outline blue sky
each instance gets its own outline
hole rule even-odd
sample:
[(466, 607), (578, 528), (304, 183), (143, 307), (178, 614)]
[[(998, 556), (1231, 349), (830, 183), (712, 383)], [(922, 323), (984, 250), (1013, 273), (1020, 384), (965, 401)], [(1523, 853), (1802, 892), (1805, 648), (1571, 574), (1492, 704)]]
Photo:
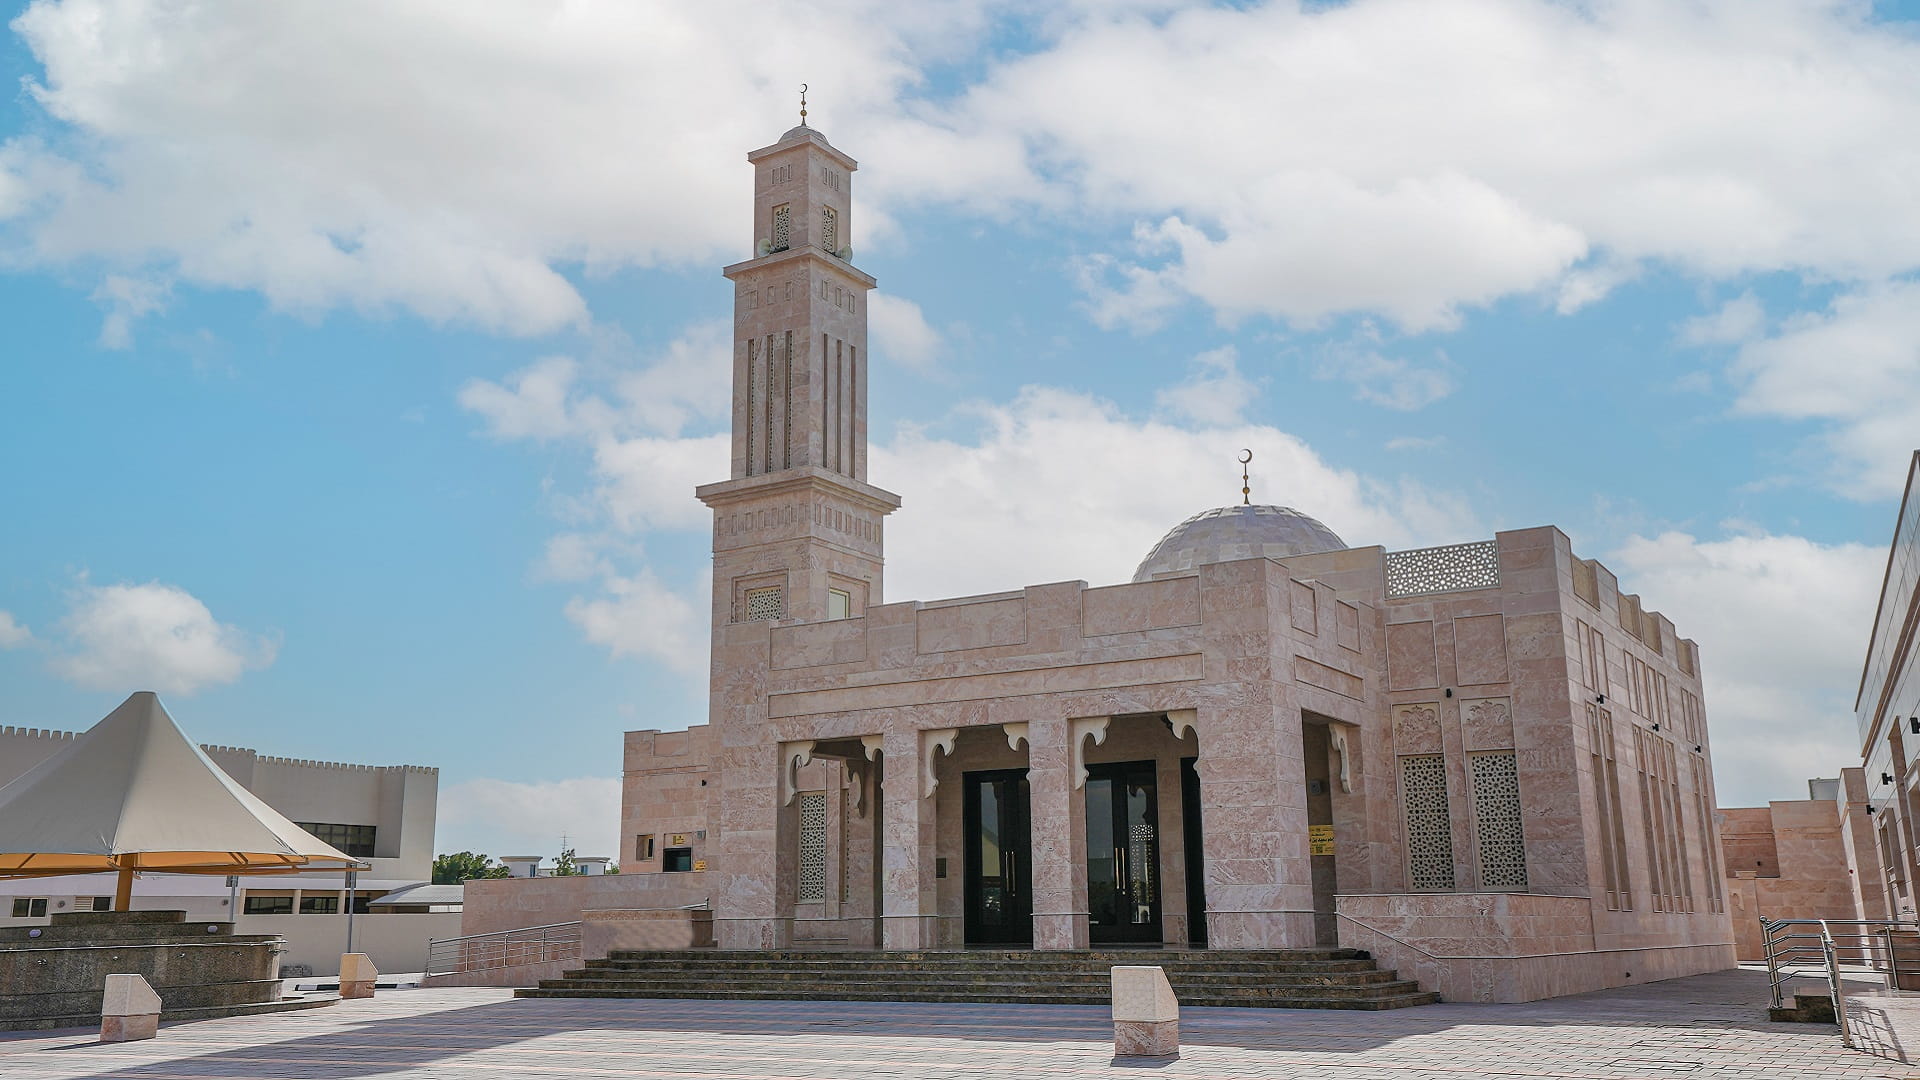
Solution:
[[(0, 226), (0, 724), (83, 729), (132, 689), (155, 686), (196, 738), (295, 756), (442, 767), (442, 848), (554, 848), (562, 831), (611, 851), (620, 731), (704, 721), (706, 529), (691, 484), (724, 477), (726, 264), (749, 254), (748, 151), (792, 125), (794, 83), (812, 82), (812, 121), (860, 161), (855, 261), (875, 275), (872, 479), (906, 497), (889, 535), (889, 597), (924, 598), (1075, 577), (1117, 582), (1168, 526), (1238, 494), (1237, 449), (1255, 448), (1255, 496), (1314, 512), (1353, 543), (1440, 544), (1551, 522), (1703, 645), (1722, 804), (1794, 797), (1800, 778), (1845, 764), (1853, 693), (1907, 452), (1920, 442), (1919, 42), (1915, 5), (1376, 0), (1330, 5), (1115, 2), (878, 4), (546, 5), (339, 5), (321, 26), (292, 6), (123, 2), (16, 5), (0, 56)], [(740, 42), (747, 14), (781, 50)]]

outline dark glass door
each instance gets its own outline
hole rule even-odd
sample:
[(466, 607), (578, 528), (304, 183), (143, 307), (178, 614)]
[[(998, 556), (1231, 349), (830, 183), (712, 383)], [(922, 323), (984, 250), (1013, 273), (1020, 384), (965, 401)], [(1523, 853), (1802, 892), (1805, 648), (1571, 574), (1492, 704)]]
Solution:
[(1204, 948), (1207, 944), (1204, 855), (1200, 792), (1200, 783), (1194, 758), (1184, 758), (1181, 764), (1183, 824), (1186, 882), (1186, 906), (1188, 914), (1188, 944)]
[(968, 944), (1030, 944), (1032, 940), (1029, 827), (1029, 788), (1026, 769), (968, 773), (963, 776), (965, 849), (964, 872), (965, 915), (964, 934)]
[(1089, 777), (1085, 784), (1090, 938), (1096, 943), (1157, 942), (1162, 940), (1159, 868), (1156, 763), (1148, 761), (1087, 766)]

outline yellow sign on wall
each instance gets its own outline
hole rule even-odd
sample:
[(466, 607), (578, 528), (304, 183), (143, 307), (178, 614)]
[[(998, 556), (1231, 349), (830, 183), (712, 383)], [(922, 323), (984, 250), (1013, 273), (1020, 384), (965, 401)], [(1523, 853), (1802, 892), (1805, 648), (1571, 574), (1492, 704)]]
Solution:
[(693, 871), (705, 871), (707, 868), (707, 860), (696, 860), (693, 864)]
[(1335, 849), (1334, 828), (1330, 825), (1309, 825), (1308, 832), (1310, 855), (1334, 855)]
[(686, 834), (672, 834), (670, 841), (670, 846), (684, 846), (688, 843)]

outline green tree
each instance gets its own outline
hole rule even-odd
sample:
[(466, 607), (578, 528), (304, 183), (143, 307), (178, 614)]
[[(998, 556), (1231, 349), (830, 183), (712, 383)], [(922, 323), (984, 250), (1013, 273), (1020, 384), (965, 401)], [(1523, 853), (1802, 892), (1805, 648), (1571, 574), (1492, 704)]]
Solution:
[(562, 850), (556, 859), (552, 875), (556, 877), (569, 876), (580, 876), (583, 872), (579, 869), (576, 859), (576, 850), (570, 846)]
[(433, 863), (432, 878), (433, 884), (459, 884), (470, 879), (505, 878), (510, 876), (510, 871), (505, 865), (495, 864), (488, 855), (465, 852), (437, 855)]

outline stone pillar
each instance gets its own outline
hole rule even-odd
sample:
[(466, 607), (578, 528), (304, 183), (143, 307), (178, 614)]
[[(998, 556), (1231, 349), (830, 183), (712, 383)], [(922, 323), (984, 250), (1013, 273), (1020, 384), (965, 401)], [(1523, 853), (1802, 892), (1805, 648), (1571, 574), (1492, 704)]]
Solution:
[(1156, 966), (1115, 966), (1111, 970), (1115, 1057), (1146, 1057), (1169, 1058), (1179, 1056), (1178, 1002), (1161, 968)]
[(374, 996), (378, 972), (368, 955), (363, 953), (346, 953), (341, 956), (339, 976), (339, 994), (342, 999), (370, 998)]
[(884, 742), (883, 823), (882, 829), (883, 915), (883, 947), (890, 949), (926, 949), (937, 945), (937, 895), (934, 874), (935, 799), (922, 796), (924, 761), (918, 731), (904, 725), (886, 733)]
[(1032, 716), (1028, 721), (1031, 856), (1033, 887), (1033, 947), (1040, 950), (1088, 949), (1089, 945), (1086, 839), (1084, 791), (1077, 785), (1077, 759), (1071, 746), (1071, 721), (1063, 716)]
[(781, 830), (781, 778), (778, 745), (744, 726), (723, 728), (723, 737), (754, 740), (744, 745), (722, 745), (716, 755), (721, 783), (718, 861), (722, 873), (713, 891), (715, 936), (719, 948), (745, 950), (787, 948), (791, 943), (791, 922), (778, 907)]
[(162, 1002), (142, 975), (134, 974), (110, 974), (106, 976), (100, 1033), (100, 1042), (118, 1042), (150, 1039), (156, 1037)]

